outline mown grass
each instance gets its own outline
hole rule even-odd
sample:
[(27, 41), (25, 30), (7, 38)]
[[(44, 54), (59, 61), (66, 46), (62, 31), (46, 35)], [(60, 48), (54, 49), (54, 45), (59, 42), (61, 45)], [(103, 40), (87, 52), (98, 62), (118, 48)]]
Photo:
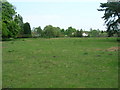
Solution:
[(116, 51), (107, 51), (108, 48), (114, 47), (118, 47), (118, 43), (115, 38), (70, 38), (40, 39), (28, 38), (26, 39), (17, 39), (14, 41), (7, 41), (3, 42), (3, 62), (2, 60), (3, 66), (3, 88), (117, 88), (118, 86), (118, 52)]

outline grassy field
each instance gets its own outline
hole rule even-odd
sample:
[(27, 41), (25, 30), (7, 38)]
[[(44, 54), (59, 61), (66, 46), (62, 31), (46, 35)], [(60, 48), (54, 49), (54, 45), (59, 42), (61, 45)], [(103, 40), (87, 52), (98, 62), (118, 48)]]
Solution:
[(3, 80), (2, 85), (3, 83), (3, 88), (117, 88), (118, 86), (118, 51), (116, 51), (116, 47), (118, 47), (118, 43), (115, 38), (66, 38), (42, 39), (36, 38), (38, 39), (31, 38), (33, 39), (30, 38), (26, 39), (17, 39), (13, 41), (7, 41), (3, 42), (3, 62), (2, 60), (3, 66)]

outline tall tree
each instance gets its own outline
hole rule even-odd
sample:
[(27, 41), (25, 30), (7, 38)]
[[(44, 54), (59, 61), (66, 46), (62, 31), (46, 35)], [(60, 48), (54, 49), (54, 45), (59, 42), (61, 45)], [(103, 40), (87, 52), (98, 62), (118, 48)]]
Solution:
[(17, 15), (15, 15), (14, 20), (19, 26), (19, 30), (20, 29), (17, 37), (22, 37), (22, 36), (24, 32), (24, 27), (23, 29), (24, 26), (23, 19), (21, 15), (19, 14)]
[(5, 1), (6, 2), (2, 2), (2, 38), (5, 39), (3, 38), (8, 38), (13, 37), (14, 39), (17, 35), (19, 31), (19, 25), (17, 25), (17, 23), (13, 20), (15, 19), (13, 19), (16, 13), (15, 11), (15, 7), (11, 4), (9, 2)]
[(81, 28), (80, 32), (78, 29), (76, 32), (75, 36), (78, 37), (82, 37), (83, 30)]
[(118, 27), (120, 24), (120, 2), (109, 2), (107, 3), (101, 3), (100, 7), (103, 9), (98, 9), (98, 11), (105, 11), (104, 16), (102, 17), (105, 21), (107, 28), (107, 29), (109, 36), (112, 36), (116, 31), (119, 37), (120, 35), (120, 29)]
[(42, 30), (40, 26), (35, 29), (38, 31), (36, 31), (38, 35), (38, 37), (41, 37), (42, 35)]
[(61, 31), (60, 27), (54, 27), (55, 37), (57, 37), (61, 36)]
[(67, 27), (69, 28), (66, 30), (67, 35), (71, 37), (72, 35), (73, 37), (76, 31), (76, 29), (71, 27)]
[(48, 26), (44, 27), (44, 37), (49, 37), (47, 38), (55, 37), (55, 33), (54, 28), (52, 25), (46, 25)]
[(91, 28), (89, 33), (91, 37), (99, 37), (100, 35), (100, 31), (98, 30), (92, 29)]
[(24, 24), (24, 28), (23, 26), (24, 30), (24, 37), (31, 37), (32, 36), (31, 33), (31, 28), (29, 23), (27, 22), (25, 23)]

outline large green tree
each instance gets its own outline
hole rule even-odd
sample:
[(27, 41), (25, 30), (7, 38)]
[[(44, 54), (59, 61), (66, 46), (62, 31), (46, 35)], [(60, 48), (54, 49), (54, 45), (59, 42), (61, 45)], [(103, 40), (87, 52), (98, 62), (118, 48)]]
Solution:
[(89, 33), (90, 35), (90, 37), (99, 37), (100, 35), (100, 30), (99, 29), (97, 30), (91, 28)]
[(82, 37), (83, 30), (81, 28), (80, 32), (78, 29), (76, 32), (75, 37)]
[(14, 21), (14, 16), (16, 15), (15, 8), (13, 5), (6, 1), (5, 1), (3, 2), (2, 3), (2, 38), (5, 39), (3, 38), (8, 38), (12, 37), (13, 38), (17, 37), (17, 33), (18, 34), (20, 29), (18, 24)]
[(36, 28), (36, 30), (38, 37), (41, 37), (42, 35), (42, 30), (40, 26)]
[(18, 37), (23, 37), (24, 31), (24, 25), (22, 16), (19, 14), (17, 15), (15, 15), (14, 20), (17, 24), (18, 26), (19, 24), (19, 32), (17, 36)]
[(71, 37), (75, 35), (76, 29), (71, 27), (68, 27), (68, 29), (66, 29), (66, 34)]
[(32, 36), (31, 33), (31, 28), (29, 23), (28, 22), (24, 23), (24, 27), (23, 25), (24, 30), (23, 35), (24, 33), (23, 37), (31, 37)]
[(106, 3), (101, 3), (100, 7), (102, 8), (97, 10), (100, 11), (104, 11), (105, 12), (103, 17), (102, 18), (104, 19), (107, 26), (107, 30), (110, 37), (111, 36), (115, 33), (119, 34), (117, 35), (120, 36), (120, 29), (118, 28), (120, 24), (120, 2), (108, 2)]
[(52, 25), (49, 25), (45, 26), (43, 31), (44, 33), (44, 37), (46, 37), (50, 38), (54, 36), (54, 29)]
[(58, 37), (62, 35), (60, 27), (54, 27), (55, 37)]
[(33, 27), (32, 34), (33, 37), (42, 37), (43, 36), (43, 32), (40, 26), (38, 27)]
[(49, 37), (47, 38), (55, 37), (59, 37), (60, 35), (60, 28), (58, 27), (53, 27), (52, 25), (48, 25), (44, 28), (43, 33), (44, 31), (44, 37)]

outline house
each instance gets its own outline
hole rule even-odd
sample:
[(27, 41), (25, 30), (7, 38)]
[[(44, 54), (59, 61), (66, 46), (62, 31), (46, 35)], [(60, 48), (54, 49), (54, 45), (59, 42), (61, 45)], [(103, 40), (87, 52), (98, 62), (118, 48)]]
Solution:
[(89, 35), (86, 33), (82, 33), (82, 36), (87, 37)]

